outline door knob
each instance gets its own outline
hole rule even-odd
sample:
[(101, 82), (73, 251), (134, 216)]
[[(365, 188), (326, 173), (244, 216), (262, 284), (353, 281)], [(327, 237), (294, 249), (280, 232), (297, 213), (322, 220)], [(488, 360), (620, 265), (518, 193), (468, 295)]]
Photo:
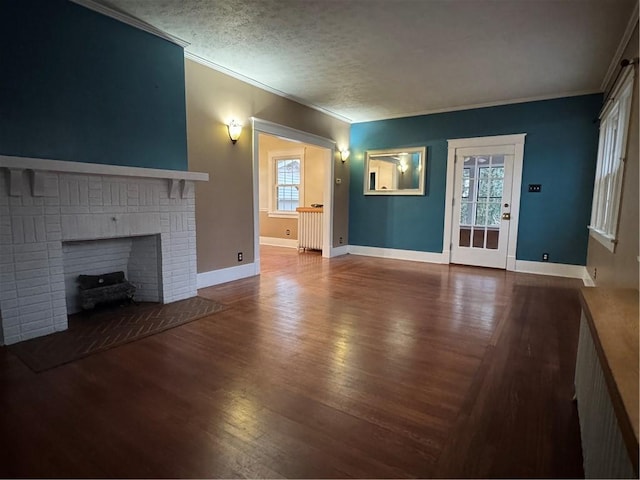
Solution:
[(502, 219), (505, 220), (510, 220), (510, 213), (503, 213), (502, 215)]

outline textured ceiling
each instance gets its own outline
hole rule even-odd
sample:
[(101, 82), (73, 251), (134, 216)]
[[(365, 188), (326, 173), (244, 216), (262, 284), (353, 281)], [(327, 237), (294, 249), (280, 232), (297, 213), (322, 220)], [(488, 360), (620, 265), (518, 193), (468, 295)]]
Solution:
[(102, 2), (191, 43), (186, 51), (288, 96), (354, 121), (362, 121), (505, 102), (586, 93), (598, 91), (623, 34), (636, 0), (500, 0), (111, 0)]

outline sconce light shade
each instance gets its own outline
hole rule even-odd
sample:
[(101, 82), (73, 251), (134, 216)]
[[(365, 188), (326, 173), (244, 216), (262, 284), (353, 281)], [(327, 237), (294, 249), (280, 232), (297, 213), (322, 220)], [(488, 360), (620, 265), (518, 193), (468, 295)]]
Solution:
[(228, 125), (228, 129), (229, 137), (234, 145), (237, 141), (241, 133), (242, 129), (242, 125), (238, 122), (236, 120), (232, 120)]
[(340, 153), (341, 159), (343, 163), (349, 158), (350, 152), (348, 149), (344, 149), (340, 151)]

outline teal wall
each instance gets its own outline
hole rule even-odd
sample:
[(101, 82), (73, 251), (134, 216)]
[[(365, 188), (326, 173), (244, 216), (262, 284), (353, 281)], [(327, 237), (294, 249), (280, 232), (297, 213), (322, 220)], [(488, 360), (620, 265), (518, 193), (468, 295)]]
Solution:
[(187, 156), (184, 57), (181, 47), (65, 0), (9, 0), (1, 2), (0, 29), (3, 44), (0, 55), (0, 154), (6, 155), (179, 170), (187, 170)]
[[(445, 113), (353, 124), (351, 130), (349, 237), (349, 244), (442, 253), (448, 139), (526, 133), (523, 170), (518, 242), (516, 258), (520, 260), (540, 261), (543, 252), (549, 252), (551, 262), (585, 266), (593, 184), (597, 152), (598, 132), (597, 118), (602, 99), (600, 94)], [(365, 150), (413, 146), (427, 146), (426, 196), (363, 196), (363, 166)], [(528, 193), (527, 188), (530, 183), (543, 184), (541, 193)]]

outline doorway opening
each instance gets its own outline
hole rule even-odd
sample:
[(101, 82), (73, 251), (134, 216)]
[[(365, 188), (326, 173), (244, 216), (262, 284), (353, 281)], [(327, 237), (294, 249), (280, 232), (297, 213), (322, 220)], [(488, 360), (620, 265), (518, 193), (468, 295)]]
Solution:
[(525, 134), (511, 135), (450, 140), (448, 157), (444, 238), (443, 253), (449, 262), (510, 270), (515, 270), (521, 182)]
[(255, 273), (260, 274), (260, 244), (297, 247), (299, 243), (298, 218), (297, 209), (319, 205), (322, 210), (321, 227), (318, 236), (318, 244), (321, 248), (323, 257), (330, 257), (333, 222), (333, 189), (334, 161), (336, 145), (332, 140), (259, 119), (253, 118), (253, 172)]

